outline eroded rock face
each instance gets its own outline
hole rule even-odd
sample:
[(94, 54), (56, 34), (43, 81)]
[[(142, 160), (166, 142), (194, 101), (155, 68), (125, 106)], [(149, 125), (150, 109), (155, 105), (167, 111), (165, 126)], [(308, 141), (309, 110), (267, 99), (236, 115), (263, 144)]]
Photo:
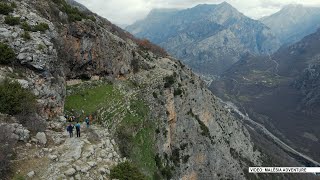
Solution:
[(52, 42), (56, 38), (58, 34), (53, 24), (53, 23), (39, 15), (34, 8), (26, 1), (16, 2), (17, 6), (13, 14), (31, 25), (35, 25), (41, 23), (45, 23), (49, 25), (49, 30), (42, 33), (40, 32), (29, 32), (31, 39), (25, 39), (22, 37), (24, 30), (18, 25), (14, 26), (10, 26), (4, 23), (4, 15), (0, 15), (1, 22), (0, 25), (0, 32), (1, 42), (6, 42), (9, 46), (13, 48), (17, 56), (16, 60), (22, 67), (15, 66), (10, 69), (5, 68), (1, 68), (1, 74), (4, 74), (5, 76), (0, 76), (0, 81), (6, 76), (14, 75), (15, 76), (22, 76), (23, 79), (18, 79), (18, 81), (23, 87), (31, 90), (38, 98), (38, 102), (41, 108), (40, 113), (41, 116), (46, 119), (62, 114), (63, 110), (65, 93), (65, 82), (64, 73), (60, 63), (56, 49)]
[(107, 31), (104, 27), (97, 25), (99, 23), (89, 22), (84, 23), (82, 22), (76, 22), (66, 26), (61, 34), (63, 41), (63, 46), (67, 49), (62, 53), (69, 54), (68, 61), (69, 68), (68, 77), (72, 78), (81, 77), (86, 77), (91, 78), (92, 76), (101, 74), (116, 77), (120, 75), (128, 75), (131, 71), (131, 62), (133, 58), (133, 55), (131, 51), (132, 48), (123, 40)]
[[(138, 73), (134, 79), (148, 87), (144, 90), (145, 98), (151, 105), (153, 119), (160, 119), (158, 128), (159, 132), (156, 136), (157, 141), (156, 144), (158, 150), (157, 152), (162, 162), (167, 162), (174, 173), (176, 178), (182, 178), (206, 179), (208, 176), (214, 179), (236, 177), (239, 179), (246, 179), (244, 174), (246, 163), (250, 162), (257, 165), (261, 164), (260, 156), (260, 152), (253, 150), (253, 144), (250, 139), (250, 135), (240, 121), (224, 108), (219, 99), (214, 96), (205, 86), (198, 76), (194, 75), (190, 69), (180, 66), (180, 62), (173, 59), (162, 58), (155, 61), (155, 69), (151, 72)], [(164, 86), (163, 77), (174, 76), (175, 81), (170, 87)], [(164, 95), (155, 100), (151, 92), (153, 92)], [(158, 102), (165, 102), (163, 106)], [(177, 93), (179, 88), (182, 93)]]

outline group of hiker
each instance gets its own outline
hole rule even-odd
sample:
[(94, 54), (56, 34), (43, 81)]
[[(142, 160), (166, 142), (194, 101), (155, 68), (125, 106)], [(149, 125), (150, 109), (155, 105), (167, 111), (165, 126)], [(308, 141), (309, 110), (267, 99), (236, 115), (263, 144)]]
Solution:
[[(71, 124), (77, 119), (73, 116), (68, 116), (65, 118), (69, 121), (69, 125), (67, 127), (67, 131), (69, 132), (70, 138), (73, 137), (73, 131), (75, 126), (76, 130), (77, 137), (80, 137), (80, 133), (81, 125), (78, 120), (75, 125)], [(87, 128), (91, 127), (90, 126), (90, 121), (89, 117), (86, 117), (84, 121), (86, 124)]]

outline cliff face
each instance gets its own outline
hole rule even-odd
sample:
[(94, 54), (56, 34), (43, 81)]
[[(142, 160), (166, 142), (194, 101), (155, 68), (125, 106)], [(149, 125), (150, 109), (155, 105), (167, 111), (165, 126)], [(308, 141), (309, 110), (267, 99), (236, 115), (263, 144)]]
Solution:
[[(12, 14), (24, 20), (32, 26), (42, 22), (49, 24), (49, 29), (42, 32), (30, 32), (31, 40), (25, 40), (21, 36), (24, 32), (19, 25), (11, 26), (4, 24), (4, 15), (1, 15), (0, 32), (1, 42), (6, 42), (17, 53), (17, 58), (12, 65), (2, 65), (0, 71), (1, 79), (7, 77), (18, 80), (23, 87), (32, 91), (37, 97), (43, 119), (49, 120), (50, 124), (59, 123), (54, 120), (59, 116), (63, 115), (66, 95), (66, 81), (76, 79), (90, 80), (99, 77), (113, 82), (113, 87), (124, 93), (123, 106), (117, 108), (126, 108), (123, 113), (132, 111), (130, 98), (138, 97), (139, 100), (144, 101), (150, 111), (143, 124), (136, 127), (118, 125), (128, 120), (120, 115), (113, 118), (107, 118), (112, 121), (104, 124), (106, 129), (112, 125), (111, 134), (116, 140), (120, 148), (122, 139), (117, 137), (117, 129), (123, 128), (127, 130), (134, 129), (130, 137), (136, 138), (143, 129), (149, 124), (156, 127), (157, 131), (150, 131), (147, 137), (154, 139), (154, 145), (145, 151), (153, 150), (152, 162), (157, 165), (155, 172), (148, 172), (143, 170), (145, 174), (159, 173), (161, 177), (170, 177), (174, 179), (184, 179), (229, 178), (245, 179), (246, 168), (250, 165), (261, 165), (260, 152), (254, 149), (248, 132), (239, 119), (225, 109), (216, 97), (207, 89), (202, 81), (189, 69), (177, 60), (167, 57), (161, 57), (143, 47), (139, 46), (132, 40), (133, 38), (106, 20), (87, 11), (80, 20), (64, 11), (62, 7), (64, 1), (46, 1), (42, 0), (34, 1), (24, 0), (15, 2), (17, 7)], [(103, 116), (102, 109), (94, 112), (98, 118)], [(11, 73), (16, 74), (18, 70), (23, 72), (18, 77), (9, 75)], [(108, 108), (115, 108), (118, 104), (112, 102)], [(48, 131), (47, 136), (50, 132), (54, 138), (54, 131)], [(134, 159), (134, 162), (139, 164), (140, 159)], [(138, 141), (148, 141), (142, 137)], [(165, 172), (170, 168), (170, 174)], [(64, 145), (59, 151), (64, 149)]]
[(153, 42), (163, 47), (176, 57), (181, 59), (187, 64), (199, 73), (215, 75), (220, 74), (241, 58), (245, 53), (260, 54), (266, 54), (274, 52), (281, 46), (267, 26), (258, 21), (253, 20), (245, 16), (239, 12), (228, 3), (222, 3), (217, 5), (211, 5), (203, 4), (189, 9), (179, 10), (153, 10), (145, 19), (127, 27), (126, 29), (138, 37), (150, 39)]

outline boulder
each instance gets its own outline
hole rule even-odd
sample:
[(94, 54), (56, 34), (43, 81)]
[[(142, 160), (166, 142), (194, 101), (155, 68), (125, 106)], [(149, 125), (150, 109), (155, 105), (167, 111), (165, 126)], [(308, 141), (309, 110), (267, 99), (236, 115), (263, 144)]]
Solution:
[(95, 162), (88, 162), (89, 166), (94, 167), (98, 164)]
[(57, 155), (53, 155), (49, 154), (48, 157), (50, 159), (53, 161), (55, 161), (59, 158), (58, 157)]
[(46, 134), (43, 132), (39, 132), (36, 134), (36, 138), (40, 144), (45, 145), (47, 141)]
[(99, 172), (102, 174), (105, 174), (106, 173), (106, 169), (102, 167), (103, 168), (99, 168)]
[(77, 171), (73, 168), (71, 168), (69, 169), (63, 173), (67, 176), (73, 176), (76, 172)]
[(26, 175), (30, 178), (32, 178), (35, 174), (35, 172), (33, 171), (30, 172)]

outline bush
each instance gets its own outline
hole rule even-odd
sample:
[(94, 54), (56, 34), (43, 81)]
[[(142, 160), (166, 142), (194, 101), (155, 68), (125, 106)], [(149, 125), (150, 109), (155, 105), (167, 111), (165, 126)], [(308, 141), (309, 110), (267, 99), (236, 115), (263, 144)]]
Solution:
[(174, 92), (174, 96), (178, 96), (182, 94), (183, 93), (182, 89), (178, 88), (179, 89), (175, 89)]
[(82, 12), (78, 10), (78, 8), (72, 6), (65, 2), (65, 0), (54, 0), (52, 1), (60, 6), (59, 9), (63, 12), (64, 12), (68, 15), (69, 21), (73, 22), (77, 21), (81, 21), (83, 19), (90, 19), (94, 21), (95, 21), (95, 18), (92, 16), (88, 16)]
[(119, 150), (122, 156), (126, 157), (130, 157), (133, 145), (133, 137), (129, 129), (130, 128), (123, 127), (125, 126), (121, 126), (117, 128), (116, 133), (116, 137), (118, 142)]
[(6, 179), (7, 177), (10, 173), (11, 167), (10, 168), (11, 163), (12, 162), (10, 162), (13, 156), (13, 145), (14, 145), (16, 141), (11, 137), (11, 133), (9, 127), (5, 125), (0, 125), (0, 172), (1, 178)]
[(146, 39), (136, 39), (135, 41), (139, 46), (141, 49), (150, 51), (159, 56), (167, 56), (167, 52), (162, 48), (152, 43), (148, 40)]
[(115, 167), (111, 169), (110, 174), (111, 179), (128, 180), (145, 180), (147, 179), (145, 175), (144, 175), (139, 171), (137, 167), (127, 161), (122, 163), (121, 163), (116, 166)]
[(13, 49), (9, 47), (9, 46), (5, 44), (0, 42), (0, 64), (8, 64), (10, 63), (15, 59), (16, 55), (13, 50)]
[(32, 29), (32, 28), (25, 20), (22, 24), (21, 22), (21, 28), (25, 30), (26, 31), (31, 31)]
[(9, 15), (5, 17), (5, 23), (11, 26), (19, 25), (20, 23), (20, 17), (14, 17), (10, 15)]
[(49, 25), (46, 23), (40, 23), (32, 27), (32, 31), (34, 32), (41, 31), (39, 32), (44, 32), (49, 29)]
[(24, 33), (20, 36), (25, 40), (30, 40), (31, 38), (30, 33), (28, 31), (24, 31)]
[(175, 82), (175, 77), (173, 76), (168, 76), (164, 78), (165, 83), (164, 86), (166, 88), (168, 88), (172, 86)]
[(12, 13), (14, 11), (14, 7), (13, 7), (6, 3), (0, 2), (0, 14), (7, 15), (10, 13)]
[(35, 111), (36, 100), (34, 95), (30, 92), (22, 87), (17, 81), (11, 82), (7, 79), (5, 79), (0, 85), (0, 104), (1, 104), (0, 108), (0, 112), (5, 114), (16, 115), (22, 113), (30, 113)]

